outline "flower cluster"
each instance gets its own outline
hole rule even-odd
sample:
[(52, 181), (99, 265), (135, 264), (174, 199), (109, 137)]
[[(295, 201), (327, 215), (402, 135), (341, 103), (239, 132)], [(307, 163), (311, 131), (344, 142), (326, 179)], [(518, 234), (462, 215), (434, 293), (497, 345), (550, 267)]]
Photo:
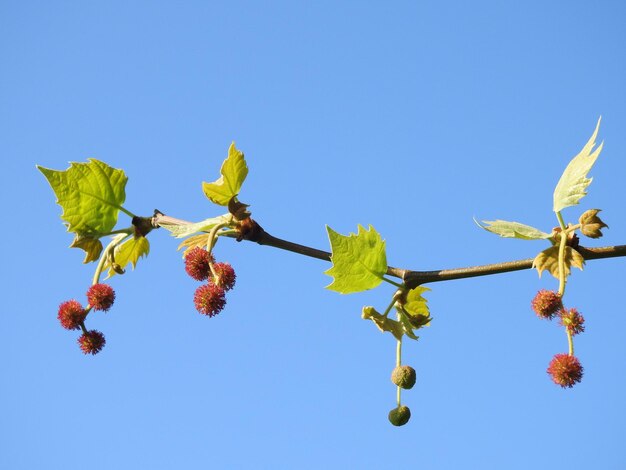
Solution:
[(82, 330), (82, 334), (78, 340), (79, 346), (83, 353), (95, 355), (102, 350), (106, 342), (104, 335), (100, 332), (96, 330), (87, 330), (85, 326), (85, 321), (87, 316), (91, 310), (98, 311), (109, 311), (115, 300), (115, 293), (112, 287), (107, 284), (98, 283), (90, 286), (86, 294), (88, 304), (85, 308), (79, 301), (73, 299), (61, 303), (58, 310), (58, 319), (62, 327), (69, 330)]
[(582, 380), (583, 372), (583, 368), (578, 359), (573, 353), (573, 337), (585, 331), (584, 318), (575, 308), (567, 309), (563, 306), (561, 295), (556, 292), (545, 290), (540, 290), (533, 299), (531, 303), (531, 307), (538, 317), (550, 320), (558, 316), (560, 325), (565, 328), (570, 346), (570, 352), (567, 354), (563, 353), (555, 355), (549, 365), (547, 372), (551, 377), (554, 383), (564, 388), (570, 388)]
[(583, 368), (579, 361), (575, 356), (563, 353), (561, 354), (556, 354), (551, 361), (547, 370), (547, 373), (551, 376), (554, 383), (564, 388), (571, 388), (577, 383), (581, 381), (583, 374)]
[(196, 289), (194, 296), (194, 303), (196, 308), (199, 313), (212, 317), (220, 313), (226, 305), (226, 292), (230, 290), (234, 287), (236, 280), (236, 275), (234, 270), (229, 263), (219, 262), (215, 262), (213, 255), (206, 250), (200, 247), (194, 247), (185, 253), (184, 259), (186, 272), (194, 279), (200, 281), (207, 280), (207, 283), (202, 285)]

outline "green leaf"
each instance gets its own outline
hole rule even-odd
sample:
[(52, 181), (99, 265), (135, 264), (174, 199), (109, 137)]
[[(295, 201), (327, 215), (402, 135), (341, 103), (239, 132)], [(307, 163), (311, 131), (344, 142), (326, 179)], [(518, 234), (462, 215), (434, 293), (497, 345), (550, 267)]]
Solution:
[(481, 221), (487, 225), (482, 225), (476, 221), (476, 222), (481, 228), (506, 238), (516, 238), (528, 240), (543, 239), (548, 239), (552, 235), (527, 225), (516, 222), (512, 222), (500, 220), (496, 220), (494, 221)]
[(591, 169), (600, 153), (603, 147), (603, 142), (594, 150), (595, 145), (601, 119), (600, 117), (594, 132), (589, 140), (578, 155), (571, 160), (562, 175), (555, 189), (553, 198), (554, 202), (553, 207), (554, 212), (559, 212), (564, 208), (578, 204), (579, 200), (587, 194), (586, 190), (593, 178), (587, 178), (587, 174)]
[(358, 224), (358, 233), (347, 236), (342, 235), (327, 227), (332, 252), (331, 259), (333, 266), (324, 273), (334, 278), (333, 282), (326, 287), (329, 289), (344, 294), (364, 291), (378, 286), (387, 270), (385, 243), (378, 232), (370, 225), (369, 230), (365, 230), (362, 226)]
[[(114, 262), (123, 269), (130, 263), (132, 263), (132, 268), (134, 269), (140, 257), (149, 255), (149, 243), (146, 237), (141, 236), (130, 238), (123, 243), (115, 247), (114, 252)], [(105, 264), (105, 269), (108, 268), (107, 279), (116, 274), (116, 272), (108, 260)]]
[(196, 247), (200, 247), (205, 248), (208, 243), (209, 233), (204, 233), (202, 234), (195, 235), (186, 239), (181, 242), (177, 249), (178, 250), (185, 248), (183, 255), (184, 259), (189, 251)]
[[(537, 269), (539, 277), (545, 269), (546, 270), (557, 279), (559, 279), (559, 271), (558, 262), (559, 246), (555, 245), (539, 253), (535, 258), (533, 262), (533, 268)], [(571, 266), (573, 266), (583, 270), (585, 261), (582, 255), (572, 247), (566, 246), (564, 256), (564, 271), (565, 277), (569, 277), (571, 270)]]
[(428, 287), (418, 286), (409, 291), (406, 297), (406, 301), (403, 306), (405, 311), (411, 316), (420, 317), (429, 317), (430, 315), (429, 309), (427, 305), (427, 301), (421, 294), (430, 290)]
[(196, 233), (210, 230), (217, 225), (229, 222), (231, 218), (230, 214), (220, 216), (206, 219), (196, 223), (179, 225), (181, 224), (168, 224), (160, 223), (160, 226), (169, 231), (171, 235), (177, 238), (183, 238)]
[(418, 341), (418, 336), (415, 335), (413, 331), (414, 327), (411, 322), (407, 313), (401, 309), (397, 309), (399, 317), (400, 322), (403, 328), (404, 334), (410, 338)]
[(112, 168), (105, 163), (95, 159), (90, 159), (88, 163), (71, 162), (69, 169), (62, 171), (54, 170), (38, 166), (37, 167), (47, 179), (57, 198), (57, 203), (64, 209), (61, 217), (66, 223), (69, 232), (79, 233), (85, 235), (95, 235), (109, 233), (116, 224), (118, 213), (125, 199), (125, 186), (128, 179), (122, 170)]
[(85, 251), (86, 254), (83, 263), (88, 263), (92, 261), (98, 260), (103, 248), (102, 244), (99, 239), (81, 235), (82, 234), (76, 234), (75, 238), (69, 248), (79, 248)]
[(362, 319), (372, 320), (378, 329), (382, 332), (390, 332), (396, 339), (401, 340), (405, 332), (405, 330), (400, 322), (390, 319), (376, 311), (374, 307), (368, 306), (362, 308)]
[(219, 179), (211, 183), (202, 182), (203, 190), (206, 197), (214, 203), (219, 205), (226, 206), (233, 197), (237, 196), (248, 173), (248, 168), (244, 158), (244, 154), (235, 147), (234, 141), (230, 147), (228, 152), (228, 156), (223, 163), (220, 171), (221, 175)]

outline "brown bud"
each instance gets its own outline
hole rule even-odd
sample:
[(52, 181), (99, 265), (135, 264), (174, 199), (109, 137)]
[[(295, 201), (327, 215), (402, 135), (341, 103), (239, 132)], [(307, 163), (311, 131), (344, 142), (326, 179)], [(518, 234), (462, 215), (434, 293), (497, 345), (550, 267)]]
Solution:
[(603, 235), (601, 229), (605, 227), (609, 227), (596, 215), (601, 211), (598, 209), (593, 209), (585, 212), (580, 216), (579, 222), (581, 225), (581, 232), (586, 236), (592, 238), (598, 238)]
[[(579, 246), (579, 239), (575, 232), (573, 231), (568, 233), (567, 238), (566, 245), (575, 249)], [(551, 241), (553, 245), (558, 245), (560, 242), (560, 238), (562, 230), (560, 227), (555, 227), (552, 231), (551, 236), (549, 240)], [(568, 224), (568, 228), (571, 227), (571, 224)]]

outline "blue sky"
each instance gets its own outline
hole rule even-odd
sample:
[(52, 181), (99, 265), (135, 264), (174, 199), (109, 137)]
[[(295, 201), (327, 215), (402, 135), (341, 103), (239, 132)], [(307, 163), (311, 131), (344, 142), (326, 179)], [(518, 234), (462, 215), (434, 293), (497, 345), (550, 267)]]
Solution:
[(537, 289), (557, 287), (555, 279), (529, 271), (433, 284), (428, 297), (434, 324), (404, 348), (403, 359), (417, 370), (417, 385), (402, 397), (414, 414), (409, 425), (395, 429), (386, 420), (396, 398), (389, 376), (395, 362), (395, 342), (359, 317), (363, 304), (383, 309), (394, 290), (384, 286), (366, 293), (342, 296), (324, 289), (328, 263), (249, 243), (222, 239), (216, 249), (218, 259), (233, 263), (239, 279), (224, 311), (211, 320), (196, 313), (192, 299), (197, 283), (186, 276), (176, 241), (163, 230), (150, 233), (151, 253), (132, 271), (111, 281), (118, 298), (110, 313), (90, 315), (88, 326), (104, 332), (108, 344), (98, 356), (85, 357), (76, 346), (76, 333), (61, 329), (56, 318), (58, 304), (73, 297), (82, 300), (96, 266), (81, 264), (82, 253), (71, 249), (53, 193), (34, 164), (59, 169), (94, 156), (128, 174), (126, 208), (148, 216), (155, 210), (193, 221), (220, 214), (202, 195), (201, 182), (215, 180), (231, 140), (244, 151), (251, 171), (240, 196), (266, 231), (292, 241), (328, 250), (325, 223), (344, 234), (371, 223), (386, 239), (389, 264), (423, 271), (530, 258), (546, 243), (502, 239), (478, 229), (471, 218), (517, 220), (549, 231), (555, 224), (551, 193), (563, 169), (589, 138), (600, 115), (604, 149), (594, 169), (589, 195), (563, 215), (573, 223), (584, 209), (600, 208), (609, 227), (603, 239), (582, 241), (589, 246), (626, 244), (623, 180), (626, 169), (626, 54), (626, 8), (622, 2), (246, 2), (0, 2), (0, 114), (1, 192), (5, 202), (3, 327), (0, 331), (1, 382), (0, 467), (9, 469), (192, 468), (396, 468), (399, 464), (427, 469), (624, 468), (623, 441), (626, 420), (623, 334), (626, 324), (623, 300), (624, 258), (590, 262), (567, 283), (566, 303), (584, 313), (588, 330), (576, 340), (576, 352), (586, 370), (582, 383), (567, 391), (552, 384), (545, 370), (553, 355), (568, 349), (562, 328), (536, 318), (528, 306)]

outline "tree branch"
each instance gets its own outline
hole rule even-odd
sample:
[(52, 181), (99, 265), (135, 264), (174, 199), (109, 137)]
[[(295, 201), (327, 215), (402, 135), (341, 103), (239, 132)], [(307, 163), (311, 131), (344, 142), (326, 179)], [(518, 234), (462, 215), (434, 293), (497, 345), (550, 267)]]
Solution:
[[(411, 288), (421, 284), (504, 273), (532, 268), (533, 258), (462, 268), (446, 269), (431, 271), (416, 271), (392, 267), (388, 267), (387, 274), (401, 279)], [(251, 221), (252, 229), (248, 229), (247, 235), (240, 237), (231, 234), (225, 235), (230, 237), (254, 242), (263, 245), (269, 246), (325, 261), (331, 261), (331, 253), (278, 238), (273, 236), (267, 232), (257, 223), (251, 219), (246, 219)], [(620, 245), (595, 248), (586, 248), (579, 245), (576, 249), (586, 260), (591, 260), (626, 256), (626, 245)], [(159, 227), (161, 223), (181, 225), (190, 224), (191, 222), (166, 216), (157, 211), (151, 221), (155, 227)]]

